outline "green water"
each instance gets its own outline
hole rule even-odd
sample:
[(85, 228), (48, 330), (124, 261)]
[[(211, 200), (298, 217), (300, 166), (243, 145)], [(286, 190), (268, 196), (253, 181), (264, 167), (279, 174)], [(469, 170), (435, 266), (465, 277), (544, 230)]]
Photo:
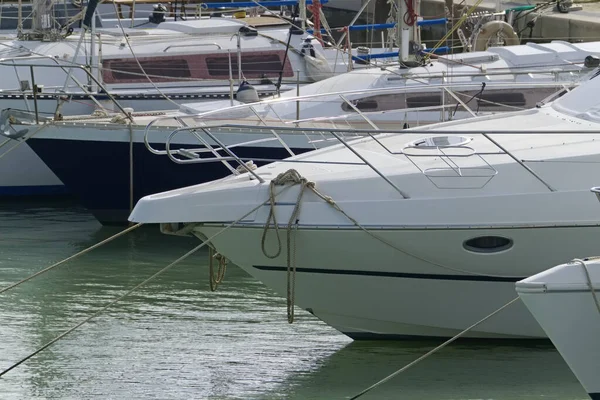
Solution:
[[(297, 323), (290, 325), (286, 321), (285, 302), (240, 269), (229, 266), (224, 284), (214, 294), (208, 289), (207, 252), (201, 251), (100, 316), (0, 378), (0, 399), (341, 399), (350, 397), (436, 346), (439, 342), (382, 343), (376, 342), (353, 342), (304, 312), (297, 311)], [(154, 226), (137, 231), (0, 296), (0, 370), (7, 368), (197, 245), (195, 240), (161, 235)], [(547, 343), (526, 346), (460, 343), (446, 349), (363, 397), (367, 399), (537, 399), (547, 400), (586, 399), (585, 393), (557, 352)], [(0, 207), (0, 288), (5, 286), (116, 233), (120, 229), (100, 227), (84, 210), (70, 205), (56, 204), (49, 206), (2, 203)]]

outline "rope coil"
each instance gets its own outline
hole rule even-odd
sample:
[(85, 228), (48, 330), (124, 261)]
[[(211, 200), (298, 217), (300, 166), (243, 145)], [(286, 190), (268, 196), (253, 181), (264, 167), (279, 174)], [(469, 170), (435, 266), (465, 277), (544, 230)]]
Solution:
[[(289, 323), (293, 323), (294, 319), (295, 277), (296, 273), (296, 245), (295, 238), (298, 226), (301, 201), (304, 193), (307, 188), (313, 192), (318, 193), (315, 188), (315, 183), (310, 181), (306, 178), (302, 177), (296, 169), (291, 169), (280, 174), (270, 182), (269, 195), (269, 214), (263, 232), (261, 240), (261, 248), (263, 253), (267, 258), (274, 259), (280, 255), (282, 250), (281, 241), (278, 225), (275, 213), (275, 187), (289, 184), (301, 186), (296, 201), (294, 208), (289, 218), (286, 230), (287, 234), (286, 246), (287, 254), (287, 317)], [(270, 229), (272, 220), (277, 238), (277, 251), (273, 254), (268, 253), (265, 246), (267, 234)]]
[[(225, 275), (228, 262), (227, 258), (218, 252), (211, 246), (209, 249), (209, 277), (210, 289), (213, 293), (223, 280)], [(214, 261), (218, 261), (218, 270), (215, 276), (214, 269)]]

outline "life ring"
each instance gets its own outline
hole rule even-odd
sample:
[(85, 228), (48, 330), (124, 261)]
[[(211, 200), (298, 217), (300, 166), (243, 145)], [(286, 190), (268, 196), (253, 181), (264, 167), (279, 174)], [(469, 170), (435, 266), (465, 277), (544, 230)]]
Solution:
[(518, 36), (511, 25), (503, 21), (491, 21), (484, 24), (480, 29), (474, 41), (473, 51), (484, 51), (487, 49), (490, 38), (494, 35), (501, 34), (504, 38), (504, 42), (506, 46), (519, 45), (520, 41)]

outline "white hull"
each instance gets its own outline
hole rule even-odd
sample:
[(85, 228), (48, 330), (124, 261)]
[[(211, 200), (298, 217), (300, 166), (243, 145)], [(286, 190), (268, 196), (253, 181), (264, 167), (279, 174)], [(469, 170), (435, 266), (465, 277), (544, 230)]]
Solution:
[[(194, 232), (202, 241), (235, 221), (237, 225), (211, 240), (215, 249), (280, 293), (287, 293), (286, 276), (289, 258), (297, 267), (295, 304), (310, 311), (349, 336), (453, 336), (514, 299), (514, 282), (571, 259), (573, 255), (596, 252), (600, 230), (600, 212), (590, 188), (598, 185), (598, 165), (600, 158), (600, 105), (595, 95), (600, 87), (600, 79), (594, 78), (549, 105), (517, 113), (432, 125), (428, 129), (396, 131), (321, 149), (209, 183), (143, 197), (130, 215), (131, 222), (162, 223), (163, 232), (176, 233)], [(486, 338), (540, 338), (546, 335), (520, 302), (471, 330), (468, 336)], [(279, 223), (281, 254), (277, 254), (273, 215)], [(289, 222), (295, 235), (289, 243), (284, 235)], [(266, 226), (272, 230), (267, 234), (263, 251), (260, 240)]]
[[(311, 312), (323, 321), (353, 338), (386, 337), (448, 337), (453, 336), (514, 298), (514, 281), (542, 270), (547, 265), (568, 259), (573, 252), (596, 247), (600, 226), (585, 228), (561, 228), (469, 229), (389, 229), (372, 231), (397, 246), (430, 262), (426, 262), (393, 250), (358, 230), (299, 229), (296, 238), (296, 305)], [(283, 252), (275, 261), (265, 257), (261, 250), (262, 228), (231, 228), (212, 242), (217, 250), (281, 295), (285, 297), (287, 277), (286, 266), (285, 235), (282, 236)], [(542, 338), (546, 335), (523, 305), (519, 302), (471, 331), (466, 337), (489, 338)], [(472, 253), (464, 249), (463, 242), (473, 236), (500, 235), (510, 237), (517, 243), (511, 251), (495, 255)], [(195, 229), (201, 239), (216, 234), (222, 227), (199, 226)], [(275, 235), (270, 231), (266, 248), (275, 252)], [(430, 263), (444, 264), (448, 268), (441, 268)]]
[(26, 143), (18, 144), (20, 142), (11, 142), (0, 149), (0, 168), (2, 172), (0, 175), (0, 196), (26, 196), (30, 195), (59, 194), (66, 192), (66, 189), (63, 184)]
[[(520, 297), (527, 307), (535, 317), (582, 385), (593, 399), (600, 399), (600, 380), (598, 379), (600, 368), (600, 314), (587, 284), (587, 280), (582, 265), (578, 263), (570, 263), (559, 266), (517, 283), (517, 291)], [(593, 285), (596, 289), (600, 286), (600, 270), (596, 259), (588, 262), (588, 270), (592, 279)], [(574, 250), (571, 254), (578, 254)], [(570, 250), (568, 244), (566, 248)]]

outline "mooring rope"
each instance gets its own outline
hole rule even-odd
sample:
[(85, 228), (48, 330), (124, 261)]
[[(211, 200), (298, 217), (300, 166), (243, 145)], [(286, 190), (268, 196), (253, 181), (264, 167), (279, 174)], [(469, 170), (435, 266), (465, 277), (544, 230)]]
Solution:
[[(517, 280), (523, 278), (510, 275), (505, 275), (486, 273), (480, 273), (453, 267), (433, 261), (403, 249), (390, 242), (367, 228), (361, 224), (340, 207), (332, 197), (323, 194), (317, 190), (314, 182), (309, 181), (303, 177), (294, 169), (289, 170), (280, 174), (271, 181), (271, 191), (276, 184), (283, 184), (290, 183), (303, 185), (297, 201), (298, 203), (302, 197), (302, 192), (307, 188), (348, 219), (355, 226), (376, 240), (393, 249), (412, 258), (434, 266), (454, 272), (467, 274), (475, 276), (481, 276), (513, 279)], [(276, 258), (281, 253), (281, 246), (278, 227), (274, 212), (275, 202), (271, 197), (269, 200), (270, 206), (269, 216), (264, 228), (262, 242), (263, 254), (269, 258)], [(267, 232), (270, 228), (271, 221), (273, 221), (278, 241), (278, 251), (273, 255), (266, 254), (264, 245)], [(298, 223), (295, 216), (299, 211), (299, 206), (297, 203), (288, 223), (288, 234), (294, 221)]]
[(53, 269), (63, 264), (89, 252), (117, 238), (138, 228), (144, 224), (139, 223), (128, 228), (83, 250), (79, 252), (37, 272), (32, 275), (6, 287), (0, 290), (0, 294), (1, 294), (22, 284)]
[[(209, 247), (209, 277), (210, 289), (213, 293), (216, 290), (219, 284), (223, 281), (226, 271), (228, 260), (221, 254), (217, 252), (212, 248), (214, 247)], [(215, 276), (214, 269), (214, 260), (218, 260), (219, 266)]]
[(584, 273), (586, 277), (586, 282), (594, 300), (595, 305), (598, 312), (600, 313), (600, 302), (595, 292), (589, 271), (587, 265), (587, 264), (584, 260), (580, 259), (575, 259), (572, 261), (579, 264), (583, 267)]
[(355, 400), (372, 390), (385, 383), (399, 374), (405, 371), (447, 346), (467, 333), (476, 327), (494, 316), (520, 299), (518, 296), (504, 305), (459, 333), (420, 357), (406, 365), (400, 369), (354, 396), (349, 399), (351, 400)]
[(1, 372), (0, 373), (0, 377), (1, 377), (10, 371), (41, 352), (47, 348), (83, 325), (92, 319), (98, 316), (103, 312), (138, 289), (151, 281), (169, 269), (187, 258), (206, 245), (207, 242), (203, 242), (170, 264), (160, 270), (119, 297), (108, 303), (90, 316), (84, 319), (71, 328), (65, 331), (33, 352), (28, 355)]
[[(478, 273), (453, 267), (429, 260), (399, 247), (369, 230), (347, 213), (329, 196), (323, 194), (316, 189), (315, 183), (300, 175), (296, 169), (289, 169), (271, 180), (269, 195), (269, 214), (265, 223), (261, 239), (261, 249), (264, 256), (271, 259), (275, 259), (281, 255), (282, 248), (278, 224), (275, 213), (276, 204), (274, 191), (276, 186), (287, 185), (301, 185), (300, 189), (286, 228), (287, 236), (286, 240), (287, 294), (287, 315), (289, 324), (294, 322), (294, 315), (296, 264), (296, 245), (295, 240), (298, 227), (301, 202), (304, 192), (308, 189), (343, 215), (358, 228), (376, 240), (399, 252), (422, 262), (455, 272), (478, 276), (509, 278), (517, 280), (522, 277)], [(271, 227), (271, 223), (273, 224), (277, 240), (277, 250), (273, 253), (269, 253), (266, 248), (267, 235)]]
[[(327, 202), (332, 202), (332, 199), (322, 194), (316, 189), (315, 184), (304, 177), (295, 169), (290, 169), (280, 174), (270, 181), (269, 196), (269, 214), (263, 232), (261, 240), (261, 248), (264, 255), (268, 258), (273, 259), (278, 257), (281, 253), (282, 248), (278, 225), (275, 213), (275, 187), (289, 184), (301, 186), (292, 212), (288, 221), (286, 232), (287, 234), (286, 242), (287, 258), (287, 317), (289, 323), (293, 323), (294, 319), (295, 282), (296, 270), (296, 250), (295, 239), (298, 225), (301, 202), (305, 190), (308, 189)], [(268, 253), (265, 246), (267, 234), (270, 228), (271, 220), (273, 223), (277, 240), (277, 251), (273, 254)]]
[[(84, 319), (71, 328), (65, 331), (36, 350), (4, 370), (0, 372), (0, 378), (7, 373), (23, 363), (41, 352), (94, 318), (98, 316), (103, 312), (112, 306), (128, 296), (138, 289), (161, 275), (205, 246), (210, 244), (212, 240), (220, 235), (266, 204), (268, 200), (258, 205), (236, 220), (230, 223), (213, 235), (205, 240), (200, 244), (179, 258), (157, 272), (117, 298), (111, 301), (90, 316)], [(141, 223), (131, 227), (108, 239), (113, 240), (117, 235), (121, 235), (134, 229), (142, 225)], [(83, 251), (87, 251), (99, 246), (102, 242)], [(61, 263), (73, 258), (83, 252), (81, 252), (61, 262)], [(284, 187), (277, 195), (283, 192), (285, 188)], [(41, 270), (36, 276), (43, 272)], [(2, 291), (9, 290), (7, 288)], [(11, 286), (13, 288), (16, 284)]]

